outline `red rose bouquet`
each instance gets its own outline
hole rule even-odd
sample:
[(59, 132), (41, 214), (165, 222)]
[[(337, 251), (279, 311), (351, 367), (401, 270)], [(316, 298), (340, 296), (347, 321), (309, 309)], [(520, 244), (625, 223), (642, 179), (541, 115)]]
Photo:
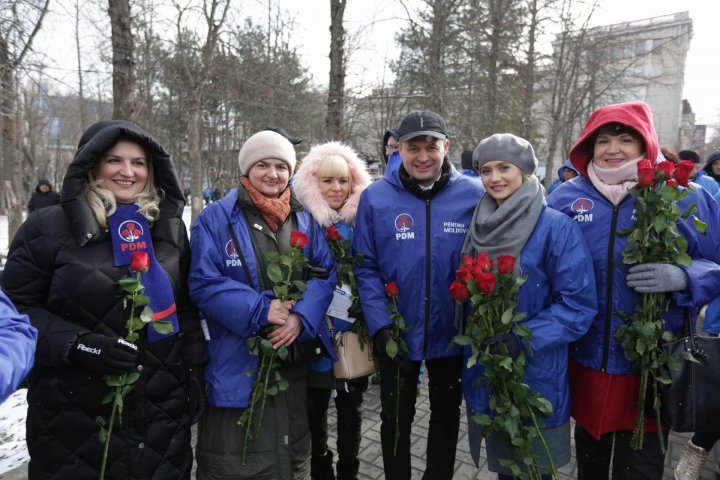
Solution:
[[(475, 257), (465, 256), (456, 272), (456, 279), (450, 286), (451, 297), (460, 302), (470, 301), (472, 307), (463, 332), (453, 339), (453, 343), (471, 349), (467, 364), (468, 369), (480, 364), (484, 369), (482, 385), (490, 394), (489, 405), (492, 415), (481, 413), (472, 415), (472, 420), (483, 427), (483, 435), (487, 438), (492, 432), (503, 432), (507, 437), (510, 448), (511, 458), (499, 460), (502, 465), (510, 469), (516, 478), (540, 479), (542, 474), (539, 467), (533, 441), (538, 437), (546, 451), (552, 473), (557, 479), (557, 473), (547, 445), (542, 435), (538, 415), (547, 416), (552, 413), (552, 404), (540, 394), (530, 389), (525, 382), (525, 373), (527, 366), (526, 350), (530, 353), (531, 331), (521, 323), (526, 314), (517, 311), (517, 293), (527, 278), (513, 276), (515, 257), (500, 254), (497, 259), (497, 271), (493, 274), (491, 258), (485, 253), (479, 253)], [(523, 341), (525, 348), (513, 359), (504, 343), (491, 344), (491, 339), (504, 334), (514, 334)]]
[[(638, 164), (638, 186), (629, 192), (635, 199), (635, 215), (637, 219), (633, 228), (618, 233), (627, 237), (627, 244), (623, 252), (624, 264), (661, 263), (673, 263), (690, 266), (691, 260), (687, 253), (687, 240), (678, 232), (677, 222), (692, 216), (696, 230), (703, 234), (708, 227), (692, 214), (697, 210), (694, 203), (681, 213), (677, 203), (687, 195), (688, 190), (677, 186), (687, 187), (693, 166), (692, 162), (682, 160), (676, 168), (672, 162), (667, 161), (659, 162), (654, 168), (649, 160), (640, 160)], [(673, 337), (672, 332), (666, 332), (662, 312), (668, 309), (669, 299), (667, 293), (637, 293), (638, 302), (632, 314), (619, 313), (628, 322), (617, 329), (615, 337), (621, 344), (626, 356), (640, 372), (639, 396), (636, 411), (636, 425), (631, 443), (633, 449), (641, 449), (643, 442), (646, 397), (649, 393), (653, 396), (649, 403), (652, 407), (657, 424), (661, 425), (658, 383), (667, 384), (671, 382), (667, 369), (678, 369), (681, 360), (670, 357), (660, 347), (661, 340), (670, 341)], [(661, 446), (664, 452), (664, 441), (661, 428), (657, 428)], [(651, 393), (647, 392), (650, 381)], [(690, 359), (691, 355), (687, 353), (686, 358)]]
[[(141, 275), (150, 269), (150, 260), (147, 252), (133, 252), (131, 256), (130, 270), (136, 275), (122, 278), (118, 283), (121, 289), (125, 292), (124, 307), (130, 306), (130, 315), (126, 324), (127, 334), (124, 339), (133, 344), (139, 337), (139, 331), (149, 323), (159, 333), (164, 334), (171, 333), (173, 329), (172, 323), (165, 321), (153, 321), (153, 311), (149, 306), (150, 300), (144, 293), (144, 288)], [(134, 386), (140, 376), (140, 372), (129, 372), (121, 375), (105, 375), (104, 379), (111, 390), (102, 400), (102, 404), (112, 403), (110, 418), (106, 421), (104, 417), (96, 416), (96, 422), (100, 428), (99, 435), (100, 442), (104, 443), (103, 454), (99, 478), (104, 479), (107, 463), (108, 452), (116, 417), (121, 424), (124, 399)], [(138, 316), (137, 312), (138, 307), (143, 307)]]
[[(288, 383), (279, 372), (281, 361), (288, 357), (288, 348), (284, 345), (275, 350), (267, 336), (278, 326), (270, 325), (263, 329), (260, 335), (250, 337), (247, 341), (247, 347), (251, 354), (260, 357), (257, 375), (253, 383), (252, 393), (248, 408), (244, 410), (237, 424), (245, 429), (242, 463), (245, 464), (248, 442), (260, 432), (267, 397), (271, 397), (288, 388)], [(267, 272), (267, 277), (274, 283), (273, 292), (276, 298), (282, 301), (291, 300), (296, 301), (302, 298), (302, 293), (306, 288), (306, 281), (294, 279), (297, 274), (304, 271), (309, 262), (303, 253), (303, 248), (308, 244), (308, 238), (302, 231), (292, 230), (290, 237), (291, 250), (287, 252), (265, 252), (268, 261)], [(248, 376), (252, 376), (254, 372), (248, 371)]]

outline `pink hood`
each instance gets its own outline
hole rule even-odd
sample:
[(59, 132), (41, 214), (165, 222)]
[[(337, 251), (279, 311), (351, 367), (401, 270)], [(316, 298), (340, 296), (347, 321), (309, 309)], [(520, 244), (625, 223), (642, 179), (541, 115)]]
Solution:
[(601, 127), (609, 123), (615, 122), (632, 127), (640, 133), (645, 143), (645, 158), (655, 165), (658, 154), (658, 138), (652, 120), (652, 112), (649, 106), (643, 102), (636, 101), (624, 103), (607, 105), (595, 110), (588, 119), (579, 138), (571, 151), (569, 156), (573, 167), (582, 175), (587, 177), (587, 167), (592, 157), (593, 147), (587, 143), (592, 140), (593, 134)]
[[(360, 159), (352, 148), (339, 142), (330, 142), (314, 146), (303, 160), (292, 180), (292, 188), (295, 196), (312, 215), (323, 228), (342, 220), (353, 226), (361, 192), (372, 182), (364, 161)], [(331, 153), (345, 158), (349, 166), (351, 175), (351, 191), (348, 199), (338, 213), (331, 208), (320, 192), (318, 183), (317, 172), (323, 158)]]

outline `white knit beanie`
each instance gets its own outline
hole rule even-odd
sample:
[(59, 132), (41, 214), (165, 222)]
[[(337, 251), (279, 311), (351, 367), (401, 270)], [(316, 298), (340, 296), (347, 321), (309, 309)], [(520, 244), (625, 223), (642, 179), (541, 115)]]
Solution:
[(241, 148), (238, 157), (238, 162), (241, 175), (246, 175), (255, 163), (267, 159), (276, 159), (282, 161), (287, 164), (290, 172), (290, 177), (293, 174), (296, 163), (296, 155), (293, 145), (283, 136), (273, 131), (266, 130), (256, 133), (247, 139)]

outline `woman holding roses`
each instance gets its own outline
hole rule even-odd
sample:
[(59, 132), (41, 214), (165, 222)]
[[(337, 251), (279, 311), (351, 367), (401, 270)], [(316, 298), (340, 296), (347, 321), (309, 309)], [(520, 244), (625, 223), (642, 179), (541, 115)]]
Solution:
[[(27, 440), (30, 456), (29, 479), (97, 478), (105, 457), (106, 463), (105, 479), (190, 478), (192, 461), (190, 426), (204, 402), (201, 374), (207, 355), (198, 316), (187, 295), (186, 280), (189, 256), (186, 228), (181, 218), (185, 201), (172, 160), (164, 148), (143, 129), (125, 120), (96, 122), (82, 134), (74, 160), (67, 169), (62, 188), (62, 204), (33, 212), (14, 237), (2, 282), (5, 291), (21, 312), (27, 314), (39, 333), (35, 365), (29, 378), (27, 428)], [(132, 254), (144, 253), (142, 283), (154, 317), (172, 326), (171, 332), (162, 335), (153, 328), (142, 328), (136, 340), (128, 341), (128, 322), (131, 307), (118, 283), (140, 267), (130, 264)], [(132, 372), (139, 378), (124, 395), (121, 421), (114, 422), (106, 456), (102, 439), (112, 408), (107, 396), (112, 392), (106, 377)]]
[[(612, 479), (662, 479), (664, 454), (654, 417), (645, 416), (641, 450), (631, 448), (640, 388), (641, 375), (628, 358), (616, 334), (617, 329), (626, 325), (638, 301), (638, 293), (666, 293), (670, 300), (668, 309), (663, 315), (665, 329), (677, 334), (681, 332), (685, 315), (695, 316), (698, 308), (717, 295), (720, 283), (718, 206), (703, 189), (691, 192), (677, 204), (682, 213), (693, 202), (697, 207), (696, 216), (707, 224), (707, 233), (698, 234), (691, 216), (676, 223), (678, 231), (687, 241), (688, 265), (668, 263), (642, 263), (630, 266), (623, 263), (623, 253), (628, 242), (627, 234), (636, 224), (636, 199), (628, 192), (637, 185), (651, 185), (657, 175), (670, 180), (674, 168), (670, 162), (656, 163), (658, 155), (658, 140), (652, 121), (652, 113), (647, 103), (630, 102), (601, 107), (592, 113), (570, 154), (572, 164), (580, 174), (577, 178), (562, 185), (548, 197), (548, 204), (576, 220), (588, 242), (593, 259), (598, 300), (598, 312), (587, 334), (571, 346), (570, 382), (573, 405), (572, 414), (576, 421), (575, 436), (579, 480), (608, 479), (612, 457)], [(656, 168), (662, 168), (664, 172), (655, 174)]]
[[(568, 345), (584, 334), (596, 312), (596, 300), (592, 265), (587, 247), (576, 224), (559, 213), (546, 207), (543, 188), (533, 174), (537, 166), (537, 159), (529, 142), (512, 134), (496, 134), (481, 141), (473, 152), (473, 166), (478, 172), (486, 191), (476, 208), (462, 250), (464, 256), (477, 256), (486, 263), (475, 277), (480, 291), (492, 293), (495, 287), (494, 277), (481, 274), (490, 270), (491, 262), (498, 261), (498, 272), (527, 276), (526, 281), (518, 292), (517, 311), (526, 314), (522, 322), (531, 332), (530, 341), (523, 340), (514, 333), (502, 334), (483, 342), (493, 352), (505, 352), (514, 359), (525, 349), (527, 360), (526, 383), (531, 389), (541, 394), (552, 404), (553, 412), (542, 430), (556, 468), (570, 460), (569, 393), (567, 374)], [(483, 387), (483, 365), (464, 366), (462, 381), (469, 418), (476, 413), (493, 415), (488, 406), (492, 392)], [(501, 459), (513, 459), (509, 441), (510, 433), (493, 432), (487, 439), (487, 451), (490, 470), (498, 473), (498, 479), (512, 479), (511, 471), (500, 463)], [(481, 426), (469, 420), (469, 436), (471, 453), (477, 464), (484, 432)], [(550, 471), (546, 452), (536, 439), (535, 448), (542, 471)], [(458, 278), (463, 278), (465, 266), (458, 269)]]
[[(335, 265), (323, 233), (311, 216), (293, 196), (288, 184), (296, 164), (295, 148), (283, 135), (267, 130), (256, 133), (247, 139), (239, 152), (240, 186), (206, 208), (193, 225), (191, 237), (192, 262), (189, 281), (191, 296), (203, 313), (207, 327), (209, 358), (206, 374), (209, 406), (199, 425), (197, 451), (197, 479), (307, 479), (310, 474), (310, 440), (308, 420), (306, 383), (307, 365), (300, 356), (289, 355), (276, 372), (283, 378), (274, 377), (268, 384), (254, 384), (261, 361), (248, 347), (248, 341), (260, 335), (270, 341), (275, 351), (285, 346), (291, 350), (316, 337), (321, 337), (327, 351), (333, 351), (324, 318), (336, 285)], [(311, 267), (292, 276), (293, 281), (306, 281), (302, 299), (295, 301), (282, 301), (274, 295), (267, 253), (284, 254), (300, 247)], [(256, 388), (265, 388), (262, 422), (248, 443), (245, 428), (237, 424), (246, 411), (253, 411)]]
[[(358, 202), (362, 192), (371, 182), (366, 165), (350, 147), (338, 142), (330, 142), (313, 147), (304, 159), (293, 181), (293, 191), (304, 206), (326, 231), (326, 236), (331, 244), (335, 259), (341, 266), (336, 290), (338, 299), (346, 299), (354, 279), (352, 272), (354, 261), (349, 249)], [(312, 447), (311, 474), (313, 480), (334, 479), (333, 456), (327, 445), (327, 412), (332, 389), (336, 391), (335, 404), (338, 414), (337, 479), (356, 479), (359, 467), (358, 453), (361, 439), (362, 405), (363, 395), (368, 386), (368, 377), (351, 380), (336, 380), (333, 376), (333, 361), (327, 356), (310, 364), (311, 371), (308, 381), (308, 412), (310, 424)], [(345, 315), (331, 317), (333, 330), (337, 332), (349, 331), (355, 319), (349, 317), (345, 308)]]

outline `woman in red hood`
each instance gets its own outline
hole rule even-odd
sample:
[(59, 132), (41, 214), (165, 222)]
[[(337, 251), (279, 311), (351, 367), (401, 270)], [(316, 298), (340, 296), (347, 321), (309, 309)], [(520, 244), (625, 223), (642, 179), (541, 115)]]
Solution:
[(630, 442), (636, 423), (635, 414), (639, 388), (639, 373), (625, 356), (622, 345), (614, 338), (617, 328), (626, 323), (619, 312), (631, 313), (637, 302), (636, 292), (668, 292), (671, 300), (668, 311), (663, 315), (666, 329), (678, 333), (682, 332), (683, 317), (686, 312), (692, 315), (718, 293), (720, 277), (720, 253), (718, 249), (718, 207), (703, 190), (691, 192), (679, 203), (682, 212), (694, 201), (698, 207), (698, 216), (709, 225), (707, 234), (699, 235), (687, 220), (678, 223), (678, 230), (688, 241), (688, 253), (693, 260), (690, 266), (650, 263), (630, 266), (623, 263), (623, 254), (628, 237), (617, 234), (635, 225), (634, 198), (628, 193), (638, 182), (637, 163), (644, 158), (655, 164), (658, 156), (658, 139), (652, 121), (652, 111), (643, 101), (603, 106), (592, 113), (570, 155), (570, 159), (579, 176), (560, 185), (547, 199), (549, 205), (578, 221), (593, 256), (598, 302), (598, 313), (587, 333), (571, 346), (570, 380), (573, 416), (576, 420), (575, 439), (579, 480), (608, 479), (612, 457), (612, 480), (662, 479), (663, 473), (664, 453), (661, 449), (656, 423), (646, 416), (642, 450), (632, 450)]

